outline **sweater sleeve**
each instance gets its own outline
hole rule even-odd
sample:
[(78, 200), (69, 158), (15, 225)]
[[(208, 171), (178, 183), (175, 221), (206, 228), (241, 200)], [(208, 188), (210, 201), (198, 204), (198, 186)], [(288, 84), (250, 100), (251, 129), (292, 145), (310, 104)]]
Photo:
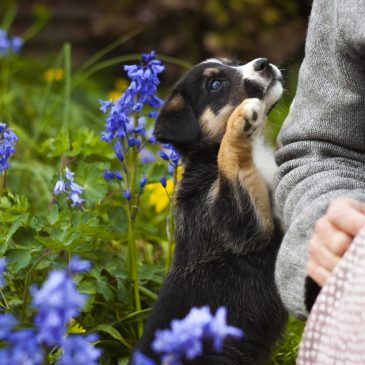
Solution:
[(282, 216), (286, 231), (278, 256), (275, 275), (279, 291), (285, 304), (290, 312), (300, 318), (307, 317), (305, 291), (307, 252), (307, 246), (313, 231), (315, 220), (324, 214), (330, 202), (340, 196), (347, 196), (365, 202), (365, 37), (365, 3), (361, 0), (314, 0), (308, 31), (304, 59), (300, 69), (296, 95), (279, 137), (281, 147), (275, 155), (279, 167), (276, 179), (276, 189), (275, 198), (278, 209)]

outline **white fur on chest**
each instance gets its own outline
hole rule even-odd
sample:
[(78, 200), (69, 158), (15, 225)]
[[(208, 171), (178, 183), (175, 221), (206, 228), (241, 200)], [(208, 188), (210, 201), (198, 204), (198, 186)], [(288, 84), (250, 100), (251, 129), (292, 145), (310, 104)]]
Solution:
[(274, 157), (274, 152), (272, 148), (265, 142), (264, 136), (260, 135), (253, 139), (253, 160), (256, 167), (259, 172), (270, 190), (273, 191), (274, 179), (275, 174), (277, 170), (277, 166)]

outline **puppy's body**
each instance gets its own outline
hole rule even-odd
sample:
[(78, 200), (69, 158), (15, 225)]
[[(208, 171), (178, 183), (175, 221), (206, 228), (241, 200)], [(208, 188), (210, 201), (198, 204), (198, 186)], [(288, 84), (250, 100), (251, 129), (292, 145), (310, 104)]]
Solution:
[[(270, 176), (273, 160), (267, 161), (269, 167), (261, 166), (261, 173), (257, 165), (263, 163), (256, 151), (265, 149), (262, 139), (263, 122), (269, 109), (281, 94), (280, 73), (266, 63), (265, 69), (255, 70), (263, 78), (254, 84), (255, 77), (249, 74), (250, 65), (240, 66), (230, 63), (212, 60), (196, 66), (175, 87), (157, 121), (155, 133), (159, 140), (172, 143), (182, 153), (184, 165), (184, 175), (177, 191), (176, 212), (176, 246), (173, 265), (161, 289), (159, 297), (147, 321), (145, 332), (137, 346), (138, 350), (158, 360), (150, 348), (156, 330), (169, 327), (171, 320), (184, 317), (192, 307), (208, 305), (214, 313), (222, 304), (227, 307), (228, 323), (243, 329), (246, 334), (242, 340), (226, 340), (223, 353), (217, 354), (208, 349), (203, 356), (185, 363), (201, 365), (230, 364), (261, 364), (266, 360), (274, 343), (285, 325), (286, 315), (274, 284), (274, 266), (277, 250), (281, 240), (281, 228), (273, 217), (270, 201)], [(252, 68), (260, 68), (251, 63)]]

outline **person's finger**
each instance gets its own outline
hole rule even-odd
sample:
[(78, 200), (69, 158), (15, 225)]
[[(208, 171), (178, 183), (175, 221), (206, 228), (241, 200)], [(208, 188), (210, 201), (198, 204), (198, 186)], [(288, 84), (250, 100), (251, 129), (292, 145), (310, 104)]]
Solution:
[(330, 275), (330, 272), (329, 272), (319, 265), (310, 259), (307, 264), (307, 272), (310, 277), (319, 285), (322, 287), (325, 283)]
[(334, 255), (340, 257), (344, 254), (353, 240), (352, 236), (342, 231), (332, 224), (327, 214), (316, 221), (314, 233), (313, 238), (318, 244), (324, 246)]
[(316, 262), (320, 266), (327, 270), (327, 271), (332, 272), (340, 258), (341, 257), (332, 253), (325, 245), (321, 243), (315, 235), (309, 245), (309, 260)]
[(339, 198), (331, 203), (327, 211), (326, 215), (331, 223), (340, 230), (352, 236), (356, 236), (362, 227), (365, 226), (365, 204), (361, 202), (352, 199), (346, 198)]

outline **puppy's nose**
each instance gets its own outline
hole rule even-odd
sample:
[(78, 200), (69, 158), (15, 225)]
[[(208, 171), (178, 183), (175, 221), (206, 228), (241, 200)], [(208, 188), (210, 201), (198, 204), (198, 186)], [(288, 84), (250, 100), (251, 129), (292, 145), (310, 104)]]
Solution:
[(257, 71), (262, 71), (266, 70), (269, 66), (269, 62), (268, 59), (264, 58), (259, 58), (254, 64), (254, 70)]

